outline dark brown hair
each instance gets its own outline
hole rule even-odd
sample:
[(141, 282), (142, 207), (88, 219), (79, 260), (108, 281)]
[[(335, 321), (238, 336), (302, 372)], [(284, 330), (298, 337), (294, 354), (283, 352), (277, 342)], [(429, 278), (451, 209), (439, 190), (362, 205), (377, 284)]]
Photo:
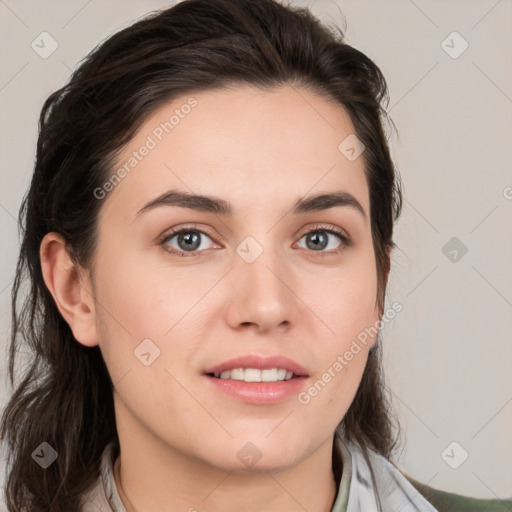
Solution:
[[(103, 41), (85, 58), (66, 85), (49, 96), (41, 109), (34, 174), (19, 213), (22, 242), (12, 294), (12, 325), (8, 372), (14, 391), (3, 413), (0, 436), (8, 442), (9, 468), (5, 494), (9, 511), (64, 512), (81, 509), (81, 496), (96, 482), (101, 454), (109, 441), (117, 441), (111, 380), (98, 347), (88, 348), (77, 342), (44, 283), (39, 254), (41, 240), (48, 231), (62, 234), (74, 263), (90, 270), (94, 262), (98, 215), (102, 203), (93, 192), (112, 175), (115, 158), (150, 114), (163, 104), (182, 94), (245, 83), (266, 89), (285, 84), (307, 88), (345, 107), (365, 148), (364, 163), (370, 198), (371, 229), (378, 274), (378, 303), (382, 312), (389, 268), (393, 226), (400, 213), (402, 199), (398, 175), (391, 159), (383, 126), (388, 98), (387, 84), (379, 68), (370, 58), (344, 42), (343, 31), (323, 26), (308, 10), (279, 4), (272, 0), (186, 0), (168, 9), (152, 13)], [(381, 369), (380, 338), (371, 350), (356, 396), (337, 429), (347, 438), (390, 459), (396, 441)], [(33, 462), (31, 454), (43, 441), (58, 449), (58, 459), (45, 470)], [(15, 364), (20, 353), (29, 353), (28, 366), (15, 386)], [(20, 286), (26, 277), (30, 286), (19, 306)]]

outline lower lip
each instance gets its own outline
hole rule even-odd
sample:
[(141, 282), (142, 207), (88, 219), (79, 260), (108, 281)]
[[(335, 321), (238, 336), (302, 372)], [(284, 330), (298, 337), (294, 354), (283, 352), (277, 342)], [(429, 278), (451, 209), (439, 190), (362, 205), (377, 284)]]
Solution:
[(239, 380), (214, 378), (208, 375), (204, 375), (216, 388), (234, 398), (246, 403), (260, 405), (265, 405), (277, 403), (299, 393), (308, 377), (305, 376), (297, 377), (285, 381), (269, 382), (247, 382)]

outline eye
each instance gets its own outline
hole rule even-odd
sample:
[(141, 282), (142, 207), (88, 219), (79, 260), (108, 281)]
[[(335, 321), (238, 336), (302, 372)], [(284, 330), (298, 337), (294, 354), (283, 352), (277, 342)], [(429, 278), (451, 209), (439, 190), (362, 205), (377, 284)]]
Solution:
[[(199, 248), (203, 250), (206, 248), (202, 243), (202, 238), (206, 237), (211, 239), (207, 233), (201, 229), (188, 227), (190, 228), (183, 228), (172, 232), (166, 236), (160, 243), (166, 251), (185, 257), (187, 256), (187, 252), (194, 254)], [(177, 247), (169, 247), (168, 241), (169, 242), (176, 238)]]
[[(322, 255), (334, 254), (342, 252), (347, 247), (351, 245), (351, 241), (344, 233), (341, 229), (333, 226), (325, 227), (318, 224), (315, 228), (308, 231), (302, 235), (301, 239), (306, 238), (306, 249), (310, 249), (314, 252), (318, 252)], [(329, 240), (329, 235), (333, 235), (341, 241), (338, 245), (333, 247)], [(326, 251), (322, 249), (327, 249), (329, 245), (331, 245), (330, 250)]]

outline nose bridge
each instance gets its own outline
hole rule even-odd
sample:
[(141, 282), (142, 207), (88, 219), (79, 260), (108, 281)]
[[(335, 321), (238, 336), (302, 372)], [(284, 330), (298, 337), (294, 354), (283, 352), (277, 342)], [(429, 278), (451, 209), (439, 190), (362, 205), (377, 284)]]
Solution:
[(280, 246), (278, 242), (277, 234), (279, 222), (272, 207), (267, 207), (265, 201), (253, 199), (245, 203), (244, 211), (242, 215), (242, 224), (244, 227), (241, 233), (244, 237), (238, 244), (236, 248), (236, 253), (245, 264), (252, 265), (256, 262), (259, 262), (258, 268), (262, 261), (269, 262), (279, 253)]
[(274, 284), (280, 287), (284, 284), (275, 274), (286, 273), (286, 263), (284, 260), (284, 253), (278, 239), (274, 235), (273, 230), (256, 234), (247, 236), (236, 246), (236, 251), (238, 258), (237, 265), (240, 278), (249, 280), (256, 284), (259, 282), (264, 283), (268, 287), (273, 288)]

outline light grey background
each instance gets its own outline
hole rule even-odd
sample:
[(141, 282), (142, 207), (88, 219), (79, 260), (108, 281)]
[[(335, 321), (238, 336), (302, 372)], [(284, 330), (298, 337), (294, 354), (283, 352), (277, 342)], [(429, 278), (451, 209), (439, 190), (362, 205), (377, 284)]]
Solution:
[[(405, 435), (398, 465), (414, 477), (436, 488), (479, 497), (503, 498), (512, 496), (512, 171), (512, 73), (510, 55), (512, 44), (512, 0), (459, 0), (309, 1), (310, 8), (322, 19), (346, 27), (347, 40), (375, 60), (385, 74), (390, 90), (389, 112), (398, 129), (399, 139), (390, 131), (392, 152), (404, 182), (405, 196), (404, 209), (395, 234), (399, 248), (394, 254), (386, 307), (398, 300), (404, 308), (383, 330), (386, 375)], [(1, 128), (0, 220), (3, 248), (0, 281), (1, 348), (6, 350), (10, 325), (10, 293), (19, 246), (16, 217), (33, 169), (39, 112), (47, 95), (65, 83), (72, 69), (97, 43), (151, 10), (168, 6), (172, 3), (154, 0), (27, 1), (0, 0), (0, 32), (2, 39), (0, 103), (3, 114)], [(59, 43), (56, 51), (45, 60), (30, 47), (45, 30)], [(3, 355), (2, 359), (0, 399), (3, 406), (9, 394)], [(459, 245), (442, 248), (455, 236)], [(456, 470), (449, 466), (459, 464), (466, 451), (469, 456)], [(294, 0), (291, 5), (308, 5)], [(467, 41), (468, 48), (457, 56)], [(461, 243), (468, 251), (462, 256)]]

